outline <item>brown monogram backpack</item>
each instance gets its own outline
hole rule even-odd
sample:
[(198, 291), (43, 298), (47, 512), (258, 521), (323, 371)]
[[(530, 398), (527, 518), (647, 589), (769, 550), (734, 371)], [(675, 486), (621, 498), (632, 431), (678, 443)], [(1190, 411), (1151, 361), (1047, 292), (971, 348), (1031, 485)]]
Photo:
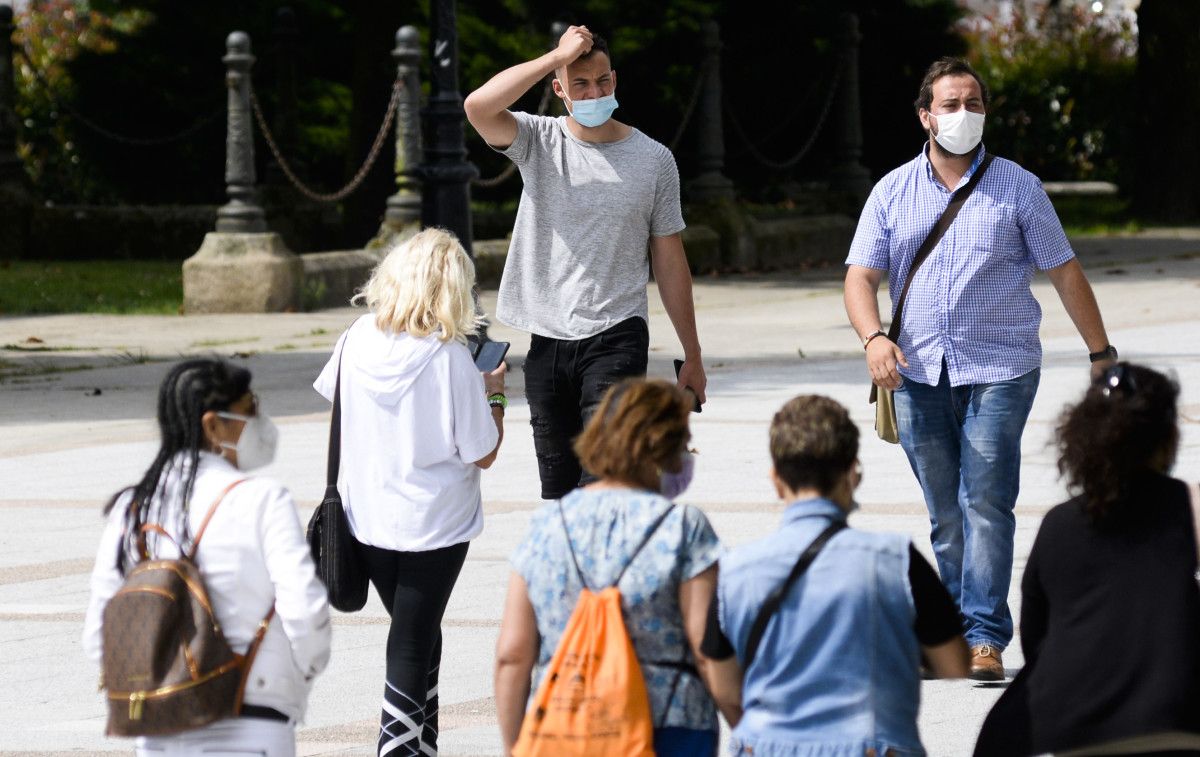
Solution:
[(274, 613), (273, 607), (264, 619), (244, 656), (234, 653), (221, 631), (195, 559), (198, 547), (207, 525), (224, 497), (245, 478), (230, 484), (210, 507), (197, 533), (191, 551), (176, 559), (151, 559), (146, 548), (146, 534), (151, 531), (170, 538), (161, 525), (143, 524), (139, 538), (140, 560), (127, 575), (124, 584), (109, 601), (103, 614), (102, 643), (102, 688), (107, 689), (108, 711), (107, 734), (114, 736), (169, 735), (239, 715), (247, 675)]

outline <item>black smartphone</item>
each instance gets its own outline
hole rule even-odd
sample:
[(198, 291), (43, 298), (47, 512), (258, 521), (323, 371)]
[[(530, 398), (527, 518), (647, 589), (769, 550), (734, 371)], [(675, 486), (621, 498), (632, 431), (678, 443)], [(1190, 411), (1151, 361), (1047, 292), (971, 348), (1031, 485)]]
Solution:
[[(702, 413), (702, 406), (700, 401), (693, 390), (689, 387), (685, 387), (686, 390), (692, 394), (694, 401), (692, 412), (698, 413)], [(684, 362), (683, 360), (675, 359), (674, 362), (674, 369), (677, 380)]]
[(474, 357), (477, 369), (485, 373), (490, 373), (500, 366), (510, 346), (510, 342), (488, 341), (481, 344)]

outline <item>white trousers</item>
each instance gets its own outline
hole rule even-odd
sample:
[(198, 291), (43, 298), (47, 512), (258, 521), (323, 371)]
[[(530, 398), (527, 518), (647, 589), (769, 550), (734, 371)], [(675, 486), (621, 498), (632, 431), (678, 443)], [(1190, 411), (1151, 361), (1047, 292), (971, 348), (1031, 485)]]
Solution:
[(293, 724), (257, 718), (231, 718), (218, 721), (202, 728), (170, 736), (158, 737), (141, 737), (136, 741), (135, 754), (140, 757), (295, 757), (295, 728)]

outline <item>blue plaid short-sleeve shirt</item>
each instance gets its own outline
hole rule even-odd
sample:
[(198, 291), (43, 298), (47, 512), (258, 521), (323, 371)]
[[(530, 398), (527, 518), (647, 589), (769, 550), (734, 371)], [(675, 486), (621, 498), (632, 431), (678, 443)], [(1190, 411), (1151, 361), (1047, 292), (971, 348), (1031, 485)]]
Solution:
[[(952, 386), (1011, 380), (1040, 367), (1042, 354), (1039, 333), (1041, 310), (1029, 287), (1036, 270), (1056, 268), (1075, 258), (1069, 242), (1039, 179), (1013, 162), (997, 157), (928, 259), (917, 272), (907, 298), (899, 344), (910, 366), (899, 370), (906, 378), (930, 385), (937, 385), (944, 359)], [(846, 264), (887, 270), (893, 315), (900, 291), (919, 246), (949, 202), (953, 193), (936, 180), (927, 156), (928, 145), (917, 158), (887, 174), (873, 189), (861, 215)], [(981, 148), (959, 187), (963, 186), (981, 163), (985, 151)]]

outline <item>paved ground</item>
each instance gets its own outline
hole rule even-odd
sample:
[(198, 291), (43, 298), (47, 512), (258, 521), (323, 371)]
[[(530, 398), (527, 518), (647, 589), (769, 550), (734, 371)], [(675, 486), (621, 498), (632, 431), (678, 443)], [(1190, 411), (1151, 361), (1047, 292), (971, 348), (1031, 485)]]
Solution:
[[(95, 692), (96, 668), (82, 656), (78, 640), (103, 499), (139, 476), (156, 448), (152, 395), (170, 359), (193, 353), (232, 355), (254, 371), (256, 388), (282, 429), (279, 460), (266, 471), (292, 488), (305, 520), (321, 492), (328, 406), (310, 388), (334, 338), (356, 315), (349, 309), (310, 314), (176, 317), (61, 316), (0, 319), (0, 513), (8, 523), (0, 540), (0, 753), (96, 753), (128, 751), (128, 743), (103, 738), (103, 703)], [(851, 519), (857, 527), (907, 532), (929, 553), (925, 508), (900, 450), (873, 438), (861, 350), (845, 322), (836, 270), (826, 274), (702, 279), (696, 286), (697, 313), (710, 377), (710, 402), (692, 426), (700, 455), (695, 482), (683, 499), (704, 507), (725, 543), (736, 546), (773, 528), (779, 513), (767, 481), (766, 429), (770, 416), (783, 401), (800, 392), (825, 392), (848, 405), (864, 431), (862, 510)], [(448, 610), (442, 684), (442, 751), (450, 756), (499, 754), (491, 691), (492, 654), (510, 554), (538, 503), (536, 473), (519, 369), (528, 337), (494, 326), (492, 337), (514, 341), (508, 433), (498, 464), (484, 475), (486, 532), (475, 542)], [(1125, 357), (1174, 371), (1184, 386), (1184, 444), (1177, 471), (1182, 477), (1200, 480), (1200, 342), (1194, 330), (1200, 313), (1200, 232), (1188, 230), (1078, 243), (1116, 343)], [(301, 754), (371, 754), (380, 695), (386, 618), (375, 602), (360, 614), (335, 617), (334, 662), (315, 687), (299, 742)], [(1085, 350), (1043, 276), (1034, 287), (1044, 309), (1045, 369), (1024, 444), (1023, 487), (1019, 505), (1015, 586), (1042, 514), (1063, 497), (1048, 444), (1056, 415), (1086, 386)], [(966, 682), (929, 682), (923, 687), (922, 735), (932, 755), (968, 755), (979, 725), (1000, 690)], [(679, 349), (653, 291), (651, 374), (667, 378)], [(1010, 670), (1022, 664), (1017, 645), (1005, 657)]]

